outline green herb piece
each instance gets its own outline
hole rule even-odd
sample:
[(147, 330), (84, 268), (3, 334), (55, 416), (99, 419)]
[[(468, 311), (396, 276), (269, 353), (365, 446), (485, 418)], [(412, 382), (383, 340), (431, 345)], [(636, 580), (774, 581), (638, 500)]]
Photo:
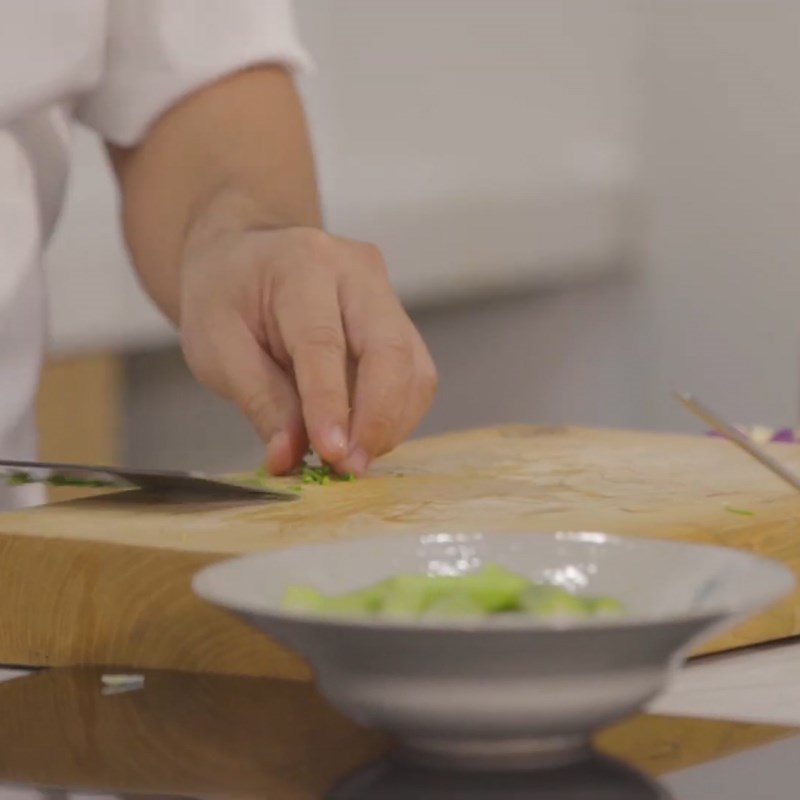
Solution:
[(121, 485), (113, 481), (97, 479), (87, 479), (71, 476), (61, 473), (53, 473), (46, 481), (49, 485), (57, 487), (66, 487), (105, 488), (118, 486)]
[(743, 516), (754, 516), (756, 512), (748, 509), (738, 508), (731, 506), (725, 506), (724, 510), (731, 513)]
[(301, 481), (306, 484), (326, 484), (330, 482), (332, 470), (329, 466), (324, 464), (320, 466), (311, 466), (304, 462), (301, 467)]
[(339, 474), (328, 464), (324, 462), (318, 466), (309, 464), (305, 458), (300, 467), (300, 475), (302, 483), (324, 485), (328, 484), (332, 481), (341, 482), (347, 482), (355, 480), (355, 476), (349, 473)]
[(11, 474), (7, 479), (8, 485), (22, 485), (34, 483), (44, 483), (56, 487), (62, 487), (69, 486), (73, 487), (94, 488), (120, 487), (124, 485), (113, 481), (95, 479), (87, 479), (69, 476), (62, 473), (54, 473), (45, 478), (37, 478), (29, 473), (19, 471)]
[(248, 475), (239, 475), (233, 476), (232, 480), (237, 484), (262, 489), (280, 491), (287, 491), (298, 494), (302, 491), (302, 486), (294, 486), (288, 487), (282, 484), (272, 475), (267, 472), (262, 465)]
[[(300, 491), (303, 485), (326, 485), (332, 482), (350, 482), (355, 480), (355, 476), (350, 473), (338, 474), (331, 465), (326, 463), (316, 464), (309, 463), (309, 458), (313, 458), (313, 454), (311, 450), (303, 460), (295, 474), (299, 479), (302, 485), (298, 487), (293, 487), (292, 491)], [(237, 479), (240, 483), (262, 487), (269, 487), (274, 478), (265, 471), (264, 467), (260, 467), (254, 471), (254, 476)]]

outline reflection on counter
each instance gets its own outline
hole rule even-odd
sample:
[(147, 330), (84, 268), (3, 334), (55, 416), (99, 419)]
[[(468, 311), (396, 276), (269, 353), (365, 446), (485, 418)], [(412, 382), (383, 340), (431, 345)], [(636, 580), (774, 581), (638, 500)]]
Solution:
[(149, 671), (138, 690), (104, 695), (101, 669), (84, 668), (46, 671), (0, 684), (0, 785), (0, 799), (37, 796), (15, 787), (34, 786), (62, 787), (64, 797), (79, 788), (81, 797), (96, 796), (268, 798), (276, 800), (336, 800), (376, 798), (386, 800), (546, 798), (553, 800), (608, 797), (617, 800), (665, 800), (670, 797), (654, 780), (655, 776), (787, 736), (791, 731), (773, 727), (651, 717), (638, 718), (603, 734), (597, 742), (604, 755), (576, 767), (505, 774), (436, 772), (391, 759), (390, 741), (355, 725), (326, 706), (309, 683)]
[(326, 800), (448, 800), (538, 800), (584, 800), (588, 798), (612, 798), (616, 800), (671, 800), (671, 796), (653, 780), (619, 762), (599, 756), (581, 763), (557, 769), (519, 773), (447, 772), (408, 765), (389, 759), (364, 767), (326, 795)]

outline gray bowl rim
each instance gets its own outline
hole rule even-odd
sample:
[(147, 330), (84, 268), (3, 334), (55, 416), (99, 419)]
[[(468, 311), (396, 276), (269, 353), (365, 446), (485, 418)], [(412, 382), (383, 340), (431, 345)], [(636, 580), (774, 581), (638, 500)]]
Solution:
[(303, 545), (265, 550), (225, 559), (205, 567), (193, 576), (191, 584), (195, 594), (206, 601), (235, 613), (277, 623), (345, 631), (352, 630), (447, 633), (453, 632), (491, 634), (515, 631), (534, 633), (646, 628), (688, 623), (705, 624), (724, 619), (745, 619), (771, 606), (788, 595), (798, 585), (794, 573), (781, 562), (734, 547), (665, 539), (584, 531), (493, 531), (489, 530), (468, 532), (424, 531), (417, 533), (392, 534), (392, 538), (419, 542), (423, 536), (442, 534), (472, 538), (488, 536), (551, 536), (561, 540), (616, 546), (632, 544), (637, 547), (689, 548), (726, 554), (772, 574), (770, 585), (746, 603), (727, 607), (708, 607), (679, 614), (625, 614), (621, 616), (582, 618), (558, 617), (538, 617), (508, 614), (482, 617), (424, 618), (338, 616), (298, 612), (236, 601), (212, 585), (215, 575), (238, 564), (268, 559), (281, 553), (335, 548), (339, 544), (386, 541), (386, 536), (362, 537), (341, 542), (308, 543)]

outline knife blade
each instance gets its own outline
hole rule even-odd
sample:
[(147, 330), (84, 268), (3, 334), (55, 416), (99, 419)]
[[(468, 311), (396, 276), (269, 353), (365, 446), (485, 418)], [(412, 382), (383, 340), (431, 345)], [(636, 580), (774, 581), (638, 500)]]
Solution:
[(136, 487), (157, 495), (176, 496), (200, 499), (218, 499), (225, 500), (242, 499), (278, 501), (289, 501), (298, 499), (297, 493), (272, 487), (253, 485), (219, 479), (200, 472), (132, 469), (128, 468), (74, 463), (0, 459), (0, 472), (13, 476), (20, 475), (19, 483), (34, 482), (40, 480), (49, 481), (58, 480), (65, 485), (70, 485), (70, 479), (102, 482), (112, 488)]

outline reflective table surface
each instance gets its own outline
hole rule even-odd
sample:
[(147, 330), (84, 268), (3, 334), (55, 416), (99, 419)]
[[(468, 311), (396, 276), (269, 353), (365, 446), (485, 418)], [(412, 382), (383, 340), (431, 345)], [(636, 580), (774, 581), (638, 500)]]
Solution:
[(406, 764), (392, 755), (391, 741), (353, 724), (328, 707), (309, 683), (162, 672), (144, 672), (144, 682), (131, 688), (103, 686), (102, 676), (119, 671), (82, 668), (44, 671), (0, 684), (0, 798), (273, 798), (277, 800), (445, 800), (514, 800), (546, 798), (550, 800), (664, 800), (734, 800), (794, 797), (800, 780), (800, 729), (643, 715), (598, 735), (595, 754), (582, 764), (533, 772), (494, 774), (478, 772), (447, 773)]

